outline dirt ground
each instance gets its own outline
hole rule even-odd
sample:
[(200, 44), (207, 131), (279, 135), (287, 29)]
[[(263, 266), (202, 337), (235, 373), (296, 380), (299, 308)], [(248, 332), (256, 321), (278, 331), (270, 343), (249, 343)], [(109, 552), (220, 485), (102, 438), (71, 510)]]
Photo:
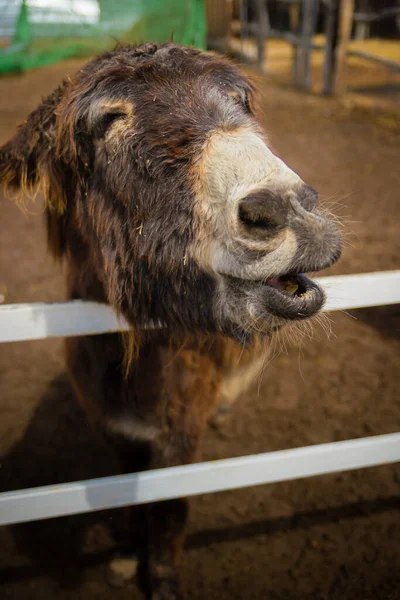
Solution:
[[(197, 497), (193, 500), (186, 554), (186, 575), (189, 598), (195, 600), (315, 600), (400, 600), (400, 465), (385, 465), (374, 468)], [(316, 328), (315, 339), (293, 347), (275, 359), (268, 368), (258, 394), (256, 388), (237, 406), (229, 424), (221, 430), (209, 429), (203, 444), (203, 459), (214, 459), (400, 431), (400, 305), (332, 314), (334, 336), (329, 340)], [(277, 87), (263, 78), (263, 118), (273, 146), (287, 161), (344, 218), (347, 230), (345, 254), (331, 274), (399, 269), (400, 245), (399, 227), (400, 145), (398, 133), (363, 118), (348, 117), (335, 103)], [(0, 345), (0, 415), (1, 489), (8, 490), (106, 475), (116, 472), (112, 456), (94, 437), (74, 401), (65, 371), (60, 340)], [(49, 599), (122, 600), (142, 597), (135, 584), (111, 591), (103, 576), (114, 547), (112, 531), (121, 515), (120, 510), (103, 512), (0, 528), (0, 593), (3, 600)], [(63, 275), (46, 255), (39, 201), (24, 215), (11, 200), (2, 199), (0, 235), (0, 292), (7, 302), (54, 301), (64, 298)], [(65, 76), (79, 68), (79, 61), (70, 61), (28, 74), (0, 80), (0, 143), (6, 140), (31, 108)]]

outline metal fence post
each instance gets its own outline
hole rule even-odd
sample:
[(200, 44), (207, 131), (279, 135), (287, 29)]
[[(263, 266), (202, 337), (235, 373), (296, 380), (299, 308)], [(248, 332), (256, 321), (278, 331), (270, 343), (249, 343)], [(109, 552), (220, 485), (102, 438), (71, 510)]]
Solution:
[(311, 82), (310, 68), (311, 54), (313, 42), (313, 38), (316, 28), (319, 6), (319, 0), (304, 0), (301, 32), (296, 54), (296, 58), (294, 68), (294, 80), (295, 84), (304, 89), (309, 89)]

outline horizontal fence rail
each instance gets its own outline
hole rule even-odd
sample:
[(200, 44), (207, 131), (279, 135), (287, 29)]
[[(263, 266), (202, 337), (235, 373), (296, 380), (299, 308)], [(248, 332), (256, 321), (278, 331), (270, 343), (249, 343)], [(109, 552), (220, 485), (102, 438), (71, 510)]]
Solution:
[[(260, 454), (256, 455), (161, 469), (145, 472), (7, 492), (0, 494), (0, 525), (22, 522), (158, 501), (180, 497), (214, 492), (380, 465), (400, 461), (400, 433), (379, 436)], [(0, 342), (6, 342), (114, 332), (130, 328), (125, 320), (116, 316), (110, 307), (92, 302), (75, 301), (66, 303), (44, 304), (15, 304), (0, 307)], [(327, 301), (324, 310), (328, 311), (387, 305), (400, 303), (400, 270), (374, 273), (326, 277), (317, 279), (327, 292)]]
[(0, 525), (37, 520), (105, 509), (165, 500), (175, 498), (240, 488), (249, 486), (289, 480), (386, 464), (400, 460), (400, 433), (391, 434), (260, 454), (155, 470), (128, 475), (114, 476), (53, 486), (47, 486), (0, 494)]
[[(117, 316), (109, 306), (93, 302), (71, 301), (72, 302), (46, 304), (42, 303), (6, 305), (0, 307), (0, 342), (5, 342), (43, 339), (52, 337), (85, 335), (107, 333), (129, 329), (127, 322), (122, 318)], [(374, 273), (324, 277), (316, 279), (325, 290), (327, 294), (327, 301), (323, 310), (327, 311), (342, 310), (400, 303), (400, 270)]]

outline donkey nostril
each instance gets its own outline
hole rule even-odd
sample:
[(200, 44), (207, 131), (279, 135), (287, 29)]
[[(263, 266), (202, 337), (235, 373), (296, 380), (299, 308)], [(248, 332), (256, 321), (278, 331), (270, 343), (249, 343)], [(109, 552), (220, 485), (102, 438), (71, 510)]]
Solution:
[(279, 225), (267, 210), (266, 203), (259, 198), (255, 197), (248, 197), (240, 203), (238, 210), (239, 221), (248, 228), (266, 231), (276, 228)]
[(239, 218), (242, 223), (248, 227), (256, 228), (266, 230), (272, 229), (275, 225), (270, 219), (263, 215), (249, 214), (239, 208)]

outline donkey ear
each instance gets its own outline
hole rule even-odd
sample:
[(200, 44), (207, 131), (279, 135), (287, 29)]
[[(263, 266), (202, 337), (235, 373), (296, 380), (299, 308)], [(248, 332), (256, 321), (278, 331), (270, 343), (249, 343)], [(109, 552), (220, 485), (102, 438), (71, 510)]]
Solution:
[(242, 105), (249, 114), (256, 114), (258, 106), (258, 100), (257, 95), (256, 88), (251, 80), (247, 78), (243, 78), (240, 84), (234, 85), (232, 87), (228, 92), (228, 95), (237, 103)]
[(14, 137), (0, 148), (0, 184), (10, 187), (18, 188), (24, 191), (31, 191), (34, 185), (48, 178), (48, 172), (52, 158), (55, 154), (56, 138), (56, 109), (63, 95), (66, 83), (65, 83), (45, 99), (39, 107), (31, 113), (26, 121), (20, 125)]

